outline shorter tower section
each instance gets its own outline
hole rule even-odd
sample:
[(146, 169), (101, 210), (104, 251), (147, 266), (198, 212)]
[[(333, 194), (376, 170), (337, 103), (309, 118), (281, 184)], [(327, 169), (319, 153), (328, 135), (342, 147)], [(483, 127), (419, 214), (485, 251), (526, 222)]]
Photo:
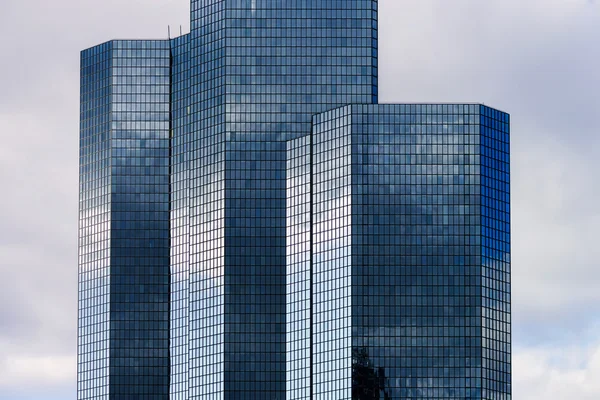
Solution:
[[(305, 380), (299, 367), (288, 370), (288, 388), (311, 387), (308, 392), (292, 392), (288, 399), (368, 399), (424, 398), (510, 399), (510, 250), (508, 153), (509, 141), (509, 117), (505, 113), (477, 104), (409, 104), (401, 105), (350, 105), (314, 116), (312, 134), (301, 147), (297, 139), (288, 144), (288, 365), (310, 365), (311, 375)], [(310, 326), (309, 334), (299, 335), (295, 326)], [(308, 209), (308, 218), (298, 218), (301, 207)], [(303, 286), (310, 294), (301, 293)]]
[(112, 41), (84, 51), (81, 60), (81, 95), (79, 273), (78, 399), (128, 399), (141, 396), (145, 399), (165, 399), (169, 390), (169, 172), (170, 50), (168, 41)]

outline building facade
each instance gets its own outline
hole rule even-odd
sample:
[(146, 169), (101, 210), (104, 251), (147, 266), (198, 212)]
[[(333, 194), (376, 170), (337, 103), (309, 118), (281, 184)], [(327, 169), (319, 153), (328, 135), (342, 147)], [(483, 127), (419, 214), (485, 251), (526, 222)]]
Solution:
[(478, 104), (377, 105), (377, 0), (191, 0), (191, 33), (169, 40), (113, 41), (82, 51), (81, 68), (79, 319), (78, 399), (266, 399), (510, 399), (510, 256), (508, 115)]
[(169, 382), (169, 203), (170, 47), (168, 41), (112, 41), (83, 52), (81, 79), (80, 186), (78, 399), (98, 399), (129, 398), (134, 395), (149, 399), (163, 399), (168, 396)]
[[(301, 366), (288, 369), (288, 398), (309, 399), (445, 399), (505, 399), (510, 397), (510, 291), (509, 204), (509, 116), (504, 113), (479, 104), (348, 105), (314, 116), (312, 135), (289, 142), (288, 173), (288, 332), (289, 362)], [(310, 385), (311, 392), (301, 390)]]

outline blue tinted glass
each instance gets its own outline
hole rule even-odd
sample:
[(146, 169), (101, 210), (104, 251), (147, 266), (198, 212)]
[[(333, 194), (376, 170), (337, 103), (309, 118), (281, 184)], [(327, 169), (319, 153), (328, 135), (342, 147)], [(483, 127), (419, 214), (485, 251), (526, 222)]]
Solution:
[(82, 92), (80, 179), (80, 280), (79, 377), (78, 399), (124, 398), (133, 392), (150, 399), (163, 399), (169, 392), (169, 151), (170, 53), (166, 41), (114, 41), (82, 53)]
[[(296, 174), (288, 181), (289, 193), (299, 200), (303, 194), (311, 194), (309, 229), (291, 213), (288, 225), (288, 240), (298, 240), (307, 230), (311, 236), (289, 251), (288, 273), (294, 288), (302, 286), (294, 280), (299, 274), (311, 272), (310, 296), (294, 296), (288, 307), (299, 316), (303, 308), (302, 298), (312, 298), (312, 361), (314, 398), (360, 399), (365, 398), (487, 398), (510, 399), (510, 258), (508, 142), (508, 123), (503, 114), (493, 110), (496, 120), (483, 116), (478, 105), (358, 105), (333, 110), (314, 116), (311, 146), (298, 149), (299, 143), (292, 142), (288, 152), (289, 171)], [(288, 199), (290, 212), (298, 208), (298, 200)], [(300, 174), (301, 165), (308, 165), (308, 174)], [(311, 260), (307, 266), (300, 264), (301, 257)]]
[(255, 400), (435, 398), (511, 399), (509, 115), (476, 104), (427, 104), (377, 105), (377, 0), (313, 0), (291, 1), (241, 0), (191, 0), (191, 33), (171, 40), (115, 40), (81, 52), (80, 209), (78, 399), (216, 399)]

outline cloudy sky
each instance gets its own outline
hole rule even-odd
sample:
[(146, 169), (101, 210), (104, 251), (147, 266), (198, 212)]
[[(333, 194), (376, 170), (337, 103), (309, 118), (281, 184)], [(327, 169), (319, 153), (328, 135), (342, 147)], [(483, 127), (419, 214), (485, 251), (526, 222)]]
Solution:
[[(380, 0), (380, 99), (385, 102), (482, 102), (508, 112), (512, 115), (512, 138), (514, 398), (531, 400), (599, 399), (600, 395), (600, 260), (598, 196), (600, 192), (600, 3), (594, 0)], [(0, 0), (0, 185), (0, 400), (76, 400), (76, 382), (78, 129), (79, 51), (112, 38), (165, 38), (169, 23), (174, 31), (189, 29), (189, 0)]]

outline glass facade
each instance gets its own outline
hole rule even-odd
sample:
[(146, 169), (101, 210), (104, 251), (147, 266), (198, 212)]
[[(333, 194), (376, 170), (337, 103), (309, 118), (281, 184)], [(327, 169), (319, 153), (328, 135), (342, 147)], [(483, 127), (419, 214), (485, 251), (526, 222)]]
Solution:
[(312, 114), (352, 102), (370, 103), (376, 101), (377, 59), (377, 2), (373, 0), (351, 0), (342, 8), (334, 1), (313, 0), (285, 2), (256, 0), (193, 1), (190, 39), (191, 121), (189, 147), (189, 212), (190, 266), (189, 395), (194, 398), (257, 399), (284, 399), (286, 391), (286, 141), (307, 135), (310, 131)]
[(78, 399), (262, 400), (446, 398), (510, 399), (510, 256), (508, 115), (480, 105), (377, 105), (377, 0), (191, 0), (191, 33), (169, 40), (113, 41), (82, 51), (81, 70), (79, 317)]
[(224, 13), (226, 0), (200, 0), (191, 2), (191, 26), (189, 50), (190, 64), (190, 94), (189, 109), (191, 119), (189, 128), (184, 128), (183, 139), (187, 150), (185, 167), (189, 176), (188, 212), (189, 216), (189, 306), (188, 381), (189, 399), (223, 399), (225, 387), (225, 326), (224, 322), (225, 302), (225, 257), (224, 253), (225, 231), (225, 185), (224, 181), (225, 165), (224, 137), (225, 87), (224, 62), (225, 52), (225, 22)]
[(110, 269), (111, 221), (111, 190), (112, 180), (110, 126), (112, 59), (113, 44), (109, 42), (85, 51), (81, 55), (81, 71), (79, 185), (79, 253), (78, 360), (78, 400), (89, 399), (108, 400), (109, 390)]
[(165, 41), (113, 41), (82, 52), (80, 183), (80, 250), (79, 273), (80, 278), (79, 379), (78, 398), (83, 399), (127, 399), (133, 394), (149, 399), (163, 399), (169, 392), (169, 192), (170, 58), (169, 43)]
[(287, 260), (286, 303), (286, 400), (311, 399), (312, 381), (312, 370), (311, 359), (312, 337), (311, 267), (312, 263), (311, 238), (312, 234), (311, 215), (311, 175), (311, 158), (312, 136), (308, 135), (288, 141), (287, 154), (287, 200), (286, 205), (287, 227), (286, 256)]
[(481, 133), (480, 143), (481, 183), (481, 206), (482, 276), (481, 280), (482, 310), (482, 381), (483, 399), (505, 399), (511, 392), (511, 345), (510, 234), (510, 150), (509, 115), (487, 107), (482, 107), (480, 119)]
[[(424, 398), (510, 399), (510, 232), (509, 209), (509, 119), (507, 114), (477, 104), (414, 104), (410, 105), (356, 105), (339, 108), (316, 116), (314, 120), (311, 154), (305, 156), (305, 163), (310, 163), (312, 173), (294, 181), (289, 190), (300, 187), (307, 192), (306, 182), (310, 182), (312, 239), (311, 254), (304, 258), (312, 259), (312, 352), (314, 399), (383, 399)], [(298, 157), (292, 149), (289, 154), (290, 161)]]
[(189, 273), (190, 252), (189, 239), (190, 230), (189, 207), (189, 158), (190, 154), (188, 150), (192, 118), (190, 107), (191, 103), (189, 34), (171, 40), (171, 122), (170, 137), (171, 147), (170, 182), (171, 186), (170, 197), (170, 270), (170, 373), (170, 400), (183, 400), (189, 398), (188, 386), (189, 344), (189, 300), (190, 296)]

